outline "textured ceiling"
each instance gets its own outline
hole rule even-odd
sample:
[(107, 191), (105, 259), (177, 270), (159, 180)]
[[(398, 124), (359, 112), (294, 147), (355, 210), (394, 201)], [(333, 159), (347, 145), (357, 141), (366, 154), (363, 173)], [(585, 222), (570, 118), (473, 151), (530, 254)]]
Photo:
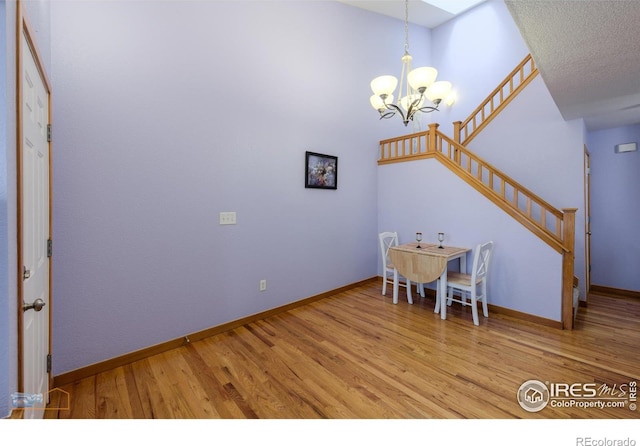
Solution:
[(584, 118), (588, 129), (595, 130), (625, 125), (640, 124), (640, 37), (638, 27), (640, 23), (640, 1), (608, 0), (506, 0), (505, 2), (532, 54), (544, 81), (564, 118), (569, 119)]

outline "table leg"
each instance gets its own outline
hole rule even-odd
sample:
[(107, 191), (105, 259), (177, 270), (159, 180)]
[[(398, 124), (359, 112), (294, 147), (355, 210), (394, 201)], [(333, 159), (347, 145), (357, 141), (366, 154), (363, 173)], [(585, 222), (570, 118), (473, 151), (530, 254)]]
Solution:
[[(464, 274), (467, 274), (466, 261), (466, 253), (464, 253), (460, 258), (460, 272)], [(462, 305), (466, 305), (466, 293), (461, 293), (461, 300), (465, 303)]]
[(446, 319), (447, 303), (447, 268), (446, 264), (444, 270), (440, 277), (439, 284), (440, 284), (440, 288), (438, 292), (440, 293), (440, 303), (441, 319)]

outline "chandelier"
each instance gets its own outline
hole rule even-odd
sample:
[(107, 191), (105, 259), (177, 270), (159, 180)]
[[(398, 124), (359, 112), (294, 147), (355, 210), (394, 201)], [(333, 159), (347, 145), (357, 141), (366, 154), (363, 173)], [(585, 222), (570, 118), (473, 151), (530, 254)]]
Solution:
[(415, 114), (419, 112), (426, 113), (437, 111), (442, 100), (448, 97), (451, 91), (451, 83), (447, 81), (436, 81), (438, 71), (432, 67), (421, 67), (411, 70), (412, 57), (409, 53), (409, 41), (408, 0), (405, 0), (405, 51), (402, 59), (402, 68), (397, 102), (394, 103), (394, 92), (399, 80), (393, 75), (385, 75), (377, 77), (371, 81), (371, 88), (374, 94), (370, 98), (370, 104), (380, 113), (380, 119), (388, 119), (397, 114), (401, 117), (405, 126), (414, 119)]

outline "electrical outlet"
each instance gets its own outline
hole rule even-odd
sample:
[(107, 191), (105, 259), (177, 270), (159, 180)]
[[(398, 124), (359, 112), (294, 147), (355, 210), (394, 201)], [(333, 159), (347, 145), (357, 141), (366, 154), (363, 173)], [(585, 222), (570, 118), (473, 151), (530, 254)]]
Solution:
[(267, 283), (266, 279), (261, 279), (260, 282), (259, 287), (260, 291), (265, 291), (267, 287)]
[(222, 225), (235, 225), (236, 223), (236, 212), (220, 212), (219, 215), (219, 224)]

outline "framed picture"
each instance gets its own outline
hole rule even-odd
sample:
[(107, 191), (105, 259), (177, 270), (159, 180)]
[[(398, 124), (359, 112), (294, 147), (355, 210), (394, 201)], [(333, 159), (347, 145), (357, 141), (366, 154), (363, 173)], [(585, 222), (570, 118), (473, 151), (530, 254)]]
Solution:
[(338, 158), (335, 156), (326, 155), (307, 151), (305, 163), (305, 188), (333, 189), (337, 189), (338, 169)]

